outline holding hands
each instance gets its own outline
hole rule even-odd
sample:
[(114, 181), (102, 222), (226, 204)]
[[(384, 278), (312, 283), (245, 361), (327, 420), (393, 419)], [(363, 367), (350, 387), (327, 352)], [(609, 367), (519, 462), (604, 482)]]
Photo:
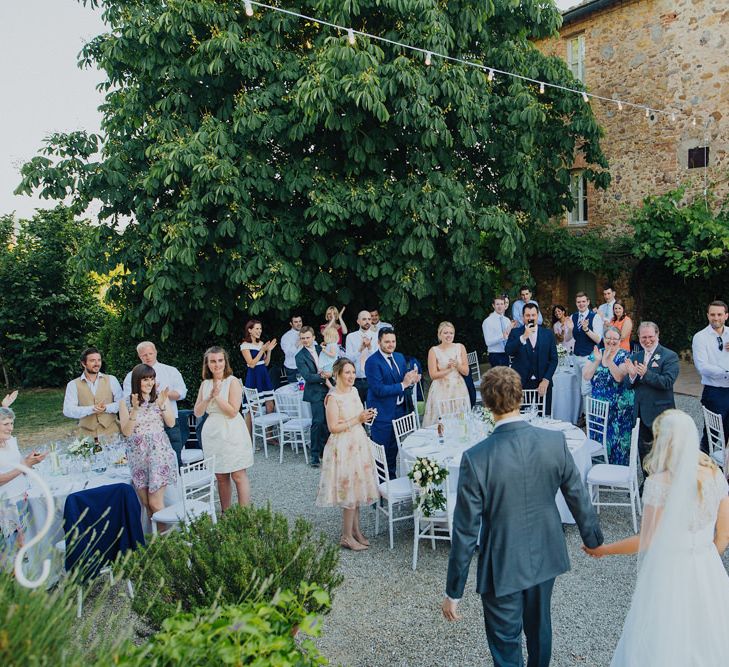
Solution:
[(581, 547), (584, 552), (589, 556), (598, 559), (603, 557), (609, 555), (605, 545), (604, 544), (597, 547), (593, 548), (588, 547), (583, 544)]

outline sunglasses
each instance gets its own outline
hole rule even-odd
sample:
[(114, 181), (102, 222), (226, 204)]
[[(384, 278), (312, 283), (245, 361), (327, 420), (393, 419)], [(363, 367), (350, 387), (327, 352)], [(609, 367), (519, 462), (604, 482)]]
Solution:
[(717, 340), (718, 346), (719, 351), (723, 351), (724, 347), (724, 343), (723, 340), (721, 336), (717, 336)]

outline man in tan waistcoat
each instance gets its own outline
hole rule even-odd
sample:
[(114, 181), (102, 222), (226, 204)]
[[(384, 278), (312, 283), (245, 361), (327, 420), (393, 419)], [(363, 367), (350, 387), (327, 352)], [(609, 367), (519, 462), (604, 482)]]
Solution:
[(69, 382), (66, 388), (63, 409), (64, 416), (79, 420), (79, 435), (92, 437), (119, 434), (119, 426), (117, 416), (119, 409), (119, 401), (123, 399), (122, 389), (116, 377), (99, 372), (103, 361), (98, 348), (90, 347), (83, 352), (80, 358), (80, 363), (83, 369), (81, 376)]

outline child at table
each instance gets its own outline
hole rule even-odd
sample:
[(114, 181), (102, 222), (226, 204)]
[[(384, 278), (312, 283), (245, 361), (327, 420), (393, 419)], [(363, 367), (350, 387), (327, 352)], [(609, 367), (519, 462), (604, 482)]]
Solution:
[[(332, 373), (334, 365), (339, 355), (339, 331), (333, 327), (326, 327), (323, 332), (323, 345), (321, 353), (319, 356), (319, 370)], [(330, 391), (334, 387), (329, 379), (325, 379), (325, 384)]]

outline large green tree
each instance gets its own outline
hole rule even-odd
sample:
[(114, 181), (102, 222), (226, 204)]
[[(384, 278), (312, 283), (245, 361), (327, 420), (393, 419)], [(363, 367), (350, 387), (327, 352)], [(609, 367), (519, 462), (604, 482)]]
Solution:
[[(480, 310), (503, 272), (520, 273), (525, 265), (524, 231), (571, 206), (568, 173), (577, 152), (585, 157), (587, 178), (604, 187), (609, 179), (594, 116), (581, 97), (501, 75), (489, 82), (486, 71), (434, 57), (426, 67), (423, 54), (360, 37), (351, 45), (345, 32), (261, 8), (248, 18), (242, 0), (82, 0), (85, 4), (102, 6), (109, 32), (92, 40), (81, 52), (81, 63), (105, 71), (102, 137), (81, 132), (50, 137), (42, 154), (24, 166), (20, 190), (57, 198), (70, 195), (80, 211), (94, 198), (101, 200), (98, 254), (88, 258), (96, 269), (105, 270), (122, 263), (126, 271), (110, 293), (131, 306), (138, 328), (154, 328), (164, 337), (185, 322), (193, 332), (223, 334), (243, 312), (284, 311), (302, 302), (319, 311), (329, 300), (357, 306), (375, 302), (391, 316), (439, 307), (445, 314), (464, 315)], [(530, 41), (553, 35), (562, 21), (551, 1), (533, 0), (302, 0), (294, 4), (303, 13), (380, 36), (556, 84), (579, 87), (561, 59), (544, 57)]]

